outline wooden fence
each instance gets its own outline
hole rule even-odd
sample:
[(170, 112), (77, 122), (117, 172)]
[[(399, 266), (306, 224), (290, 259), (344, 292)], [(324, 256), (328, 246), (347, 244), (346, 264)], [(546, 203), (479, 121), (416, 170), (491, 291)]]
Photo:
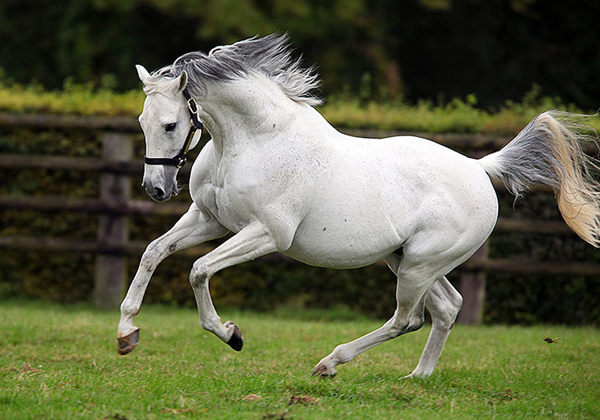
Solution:
[[(149, 200), (130, 200), (131, 176), (141, 177), (143, 162), (133, 160), (133, 145), (132, 134), (140, 132), (138, 123), (132, 118), (121, 117), (113, 118), (42, 115), (17, 115), (0, 113), (0, 127), (27, 127), (39, 130), (66, 129), (89, 130), (94, 133), (102, 132), (102, 158), (0, 154), (0, 169), (56, 169), (100, 172), (100, 191), (98, 199), (84, 199), (68, 197), (52, 197), (0, 196), (0, 209), (31, 209), (41, 211), (76, 211), (96, 213), (100, 216), (98, 235), (96, 240), (80, 240), (45, 237), (0, 236), (0, 248), (32, 250), (82, 252), (96, 254), (96, 269), (94, 301), (98, 307), (110, 309), (118, 307), (128, 278), (127, 259), (131, 256), (140, 256), (147, 244), (129, 240), (128, 215), (146, 215), (179, 216), (187, 210), (188, 204), (164, 203), (155, 203)], [(458, 287), (466, 300), (458, 320), (464, 323), (480, 323), (482, 318), (486, 272), (524, 272), (575, 275), (599, 275), (600, 265), (587, 263), (561, 263), (490, 259), (485, 245), (464, 266)], [(499, 150), (510, 138), (478, 135), (428, 134), (423, 135), (449, 147), (473, 150), (473, 156), (482, 155), (484, 150)], [(496, 231), (505, 232), (566, 233), (571, 232), (563, 222), (500, 218)], [(400, 134), (387, 131), (345, 130), (350, 134), (372, 137), (382, 137)], [(197, 257), (199, 253), (209, 251), (209, 246), (187, 252)], [(180, 176), (185, 177), (192, 165), (188, 165), (186, 169)]]

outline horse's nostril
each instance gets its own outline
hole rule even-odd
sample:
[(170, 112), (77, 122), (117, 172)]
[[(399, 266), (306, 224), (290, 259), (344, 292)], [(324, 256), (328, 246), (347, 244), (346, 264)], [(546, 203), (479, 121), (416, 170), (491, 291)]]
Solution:
[(165, 198), (165, 191), (160, 188), (156, 187), (154, 188), (155, 196), (156, 198), (160, 200)]

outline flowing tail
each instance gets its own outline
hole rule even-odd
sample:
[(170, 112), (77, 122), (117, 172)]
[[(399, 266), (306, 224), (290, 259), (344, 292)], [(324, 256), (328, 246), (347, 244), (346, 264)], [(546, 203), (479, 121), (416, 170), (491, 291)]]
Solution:
[(554, 191), (560, 212), (568, 226), (584, 240), (596, 247), (600, 247), (600, 183), (594, 179), (592, 173), (600, 174), (598, 165), (583, 150), (582, 143), (590, 137), (582, 133), (587, 127), (571, 122), (578, 118), (571, 114), (550, 111), (539, 115), (508, 144), (499, 151), (486, 156), (479, 161), (488, 174), (493, 179), (501, 179), (509, 191), (518, 198), (528, 192), (531, 184), (536, 183), (550, 186)]

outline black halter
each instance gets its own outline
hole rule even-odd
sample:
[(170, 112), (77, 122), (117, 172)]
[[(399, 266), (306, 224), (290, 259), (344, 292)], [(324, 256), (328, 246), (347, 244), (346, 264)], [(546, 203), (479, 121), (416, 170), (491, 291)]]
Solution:
[(191, 97), (187, 90), (183, 90), (183, 94), (187, 102), (188, 110), (190, 114), (191, 120), (190, 122), (191, 126), (183, 146), (179, 153), (172, 158), (151, 158), (145, 157), (145, 163), (151, 165), (161, 165), (174, 166), (179, 169), (183, 167), (187, 160), (187, 153), (190, 147), (193, 137), (197, 130), (203, 130), (203, 125), (198, 118), (198, 108), (195, 99)]

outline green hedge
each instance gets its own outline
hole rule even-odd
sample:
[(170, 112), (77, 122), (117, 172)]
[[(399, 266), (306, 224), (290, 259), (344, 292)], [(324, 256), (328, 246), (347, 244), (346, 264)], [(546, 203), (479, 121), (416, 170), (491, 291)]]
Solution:
[[(537, 114), (550, 109), (559, 109), (580, 113), (580, 109), (573, 105), (564, 105), (560, 99), (542, 96), (539, 88), (535, 86), (519, 103), (507, 101), (504, 106), (492, 112), (478, 108), (476, 95), (470, 95), (463, 99), (456, 98), (449, 101), (440, 100), (436, 103), (424, 100), (414, 104), (410, 104), (400, 101), (379, 103), (359, 100), (351, 97), (341, 96), (330, 98), (319, 110), (329, 122), (336, 126), (351, 128), (363, 128), (415, 132), (448, 133), (516, 134)], [(114, 116), (119, 115), (138, 116), (141, 111), (144, 98), (142, 89), (121, 93), (103, 89), (95, 90), (88, 86), (67, 83), (62, 91), (46, 91), (38, 86), (23, 86), (15, 84), (2, 84), (0, 79), (0, 112), (21, 113), (43, 113)], [(592, 118), (588, 123), (596, 129), (600, 129), (600, 118)]]
[[(484, 318), (487, 323), (530, 324), (538, 323), (571, 324), (587, 324), (600, 325), (600, 274), (593, 276), (556, 275), (524, 273), (488, 273), (486, 285), (486, 304)], [(600, 263), (600, 251), (571, 234), (535, 234), (494, 232), (489, 243), (489, 258), (507, 258), (538, 262), (577, 262)], [(500, 193), (500, 217), (518, 217), (536, 220), (562, 221), (554, 196), (549, 193), (533, 193), (516, 203), (513, 196), (507, 193)]]

